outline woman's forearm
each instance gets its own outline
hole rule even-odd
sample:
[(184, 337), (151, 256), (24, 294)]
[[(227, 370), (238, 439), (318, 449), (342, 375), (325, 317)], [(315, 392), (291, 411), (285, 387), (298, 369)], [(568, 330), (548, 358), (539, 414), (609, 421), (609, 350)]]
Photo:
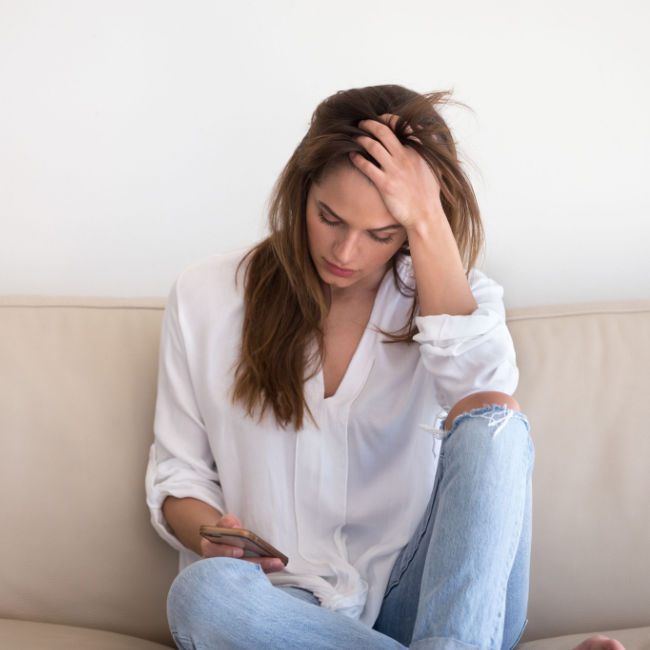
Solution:
[(420, 308), (420, 314), (424, 316), (444, 314), (459, 315), (469, 315), (476, 309), (477, 305), (469, 286), (459, 251), (451, 229), (442, 211), (441, 214), (420, 220), (407, 229), (409, 245), (413, 264)]
[(168, 496), (163, 503), (162, 509), (164, 517), (176, 536), (182, 544), (197, 554), (201, 554), (200, 544), (202, 540), (198, 530), (202, 524), (213, 525), (223, 516), (218, 510), (204, 502), (193, 498), (180, 498)]

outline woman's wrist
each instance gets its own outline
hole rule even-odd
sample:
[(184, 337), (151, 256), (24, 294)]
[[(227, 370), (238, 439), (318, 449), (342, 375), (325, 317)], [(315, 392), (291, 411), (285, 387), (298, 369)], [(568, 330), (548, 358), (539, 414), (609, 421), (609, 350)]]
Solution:
[(168, 495), (162, 505), (163, 515), (174, 534), (181, 542), (185, 546), (194, 552), (200, 554), (201, 539), (199, 532), (200, 524), (208, 524), (213, 525), (222, 517), (222, 513), (205, 502), (190, 497), (179, 498)]
[(468, 283), (462, 259), (453, 233), (444, 213), (441, 208), (425, 214), (406, 229), (418, 293), (421, 316), (442, 314), (463, 315), (471, 314), (477, 306)]
[(434, 208), (414, 218), (405, 228), (409, 244), (412, 239), (419, 239), (425, 241), (434, 241), (441, 237), (450, 237), (454, 239), (446, 216), (441, 206), (438, 208)]

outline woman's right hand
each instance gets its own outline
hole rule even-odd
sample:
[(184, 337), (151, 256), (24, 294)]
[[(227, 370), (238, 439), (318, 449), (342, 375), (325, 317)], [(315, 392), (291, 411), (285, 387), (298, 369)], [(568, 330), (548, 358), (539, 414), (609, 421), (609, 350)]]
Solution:
[[(265, 573), (269, 573), (282, 570), (284, 567), (283, 563), (277, 558), (265, 557), (254, 557), (244, 556), (241, 548), (231, 545), (216, 543), (202, 537), (200, 544), (201, 558), (220, 557), (231, 557), (254, 563), (259, 565)], [(242, 528), (243, 526), (237, 516), (233, 514), (223, 514), (213, 525), (218, 527), (227, 528)]]

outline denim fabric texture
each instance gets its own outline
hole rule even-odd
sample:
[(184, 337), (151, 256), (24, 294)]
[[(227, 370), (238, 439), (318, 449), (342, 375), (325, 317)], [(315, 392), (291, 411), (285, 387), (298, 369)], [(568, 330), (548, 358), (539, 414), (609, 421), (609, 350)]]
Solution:
[(421, 524), (395, 563), (374, 628), (322, 607), (311, 593), (294, 587), (274, 587), (256, 564), (229, 558), (212, 558), (193, 563), (177, 576), (168, 596), (168, 619), (173, 637), (180, 649), (300, 649), (319, 650), (412, 648), (417, 649), (511, 649), (517, 644), (526, 622), (531, 530), (531, 478), (534, 455), (527, 419), (520, 413), (499, 406), (488, 406), (457, 417), (442, 443), (435, 485)]

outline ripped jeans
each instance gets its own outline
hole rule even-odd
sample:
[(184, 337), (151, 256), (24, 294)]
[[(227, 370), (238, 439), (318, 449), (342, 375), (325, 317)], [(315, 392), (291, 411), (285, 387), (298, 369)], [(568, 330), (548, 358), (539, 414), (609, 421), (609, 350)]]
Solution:
[(381, 610), (373, 628), (320, 606), (317, 599), (308, 591), (291, 587), (274, 587), (257, 565), (229, 558), (212, 558), (189, 565), (174, 581), (168, 599), (168, 618), (174, 639), (180, 649), (306, 649), (313, 650), (378, 649), (457, 650), (514, 648), (526, 623), (531, 524), (531, 477), (534, 455), (525, 416), (500, 406), (490, 406), (459, 415), (443, 440), (432, 497), (416, 533), (400, 553), (391, 573)]

